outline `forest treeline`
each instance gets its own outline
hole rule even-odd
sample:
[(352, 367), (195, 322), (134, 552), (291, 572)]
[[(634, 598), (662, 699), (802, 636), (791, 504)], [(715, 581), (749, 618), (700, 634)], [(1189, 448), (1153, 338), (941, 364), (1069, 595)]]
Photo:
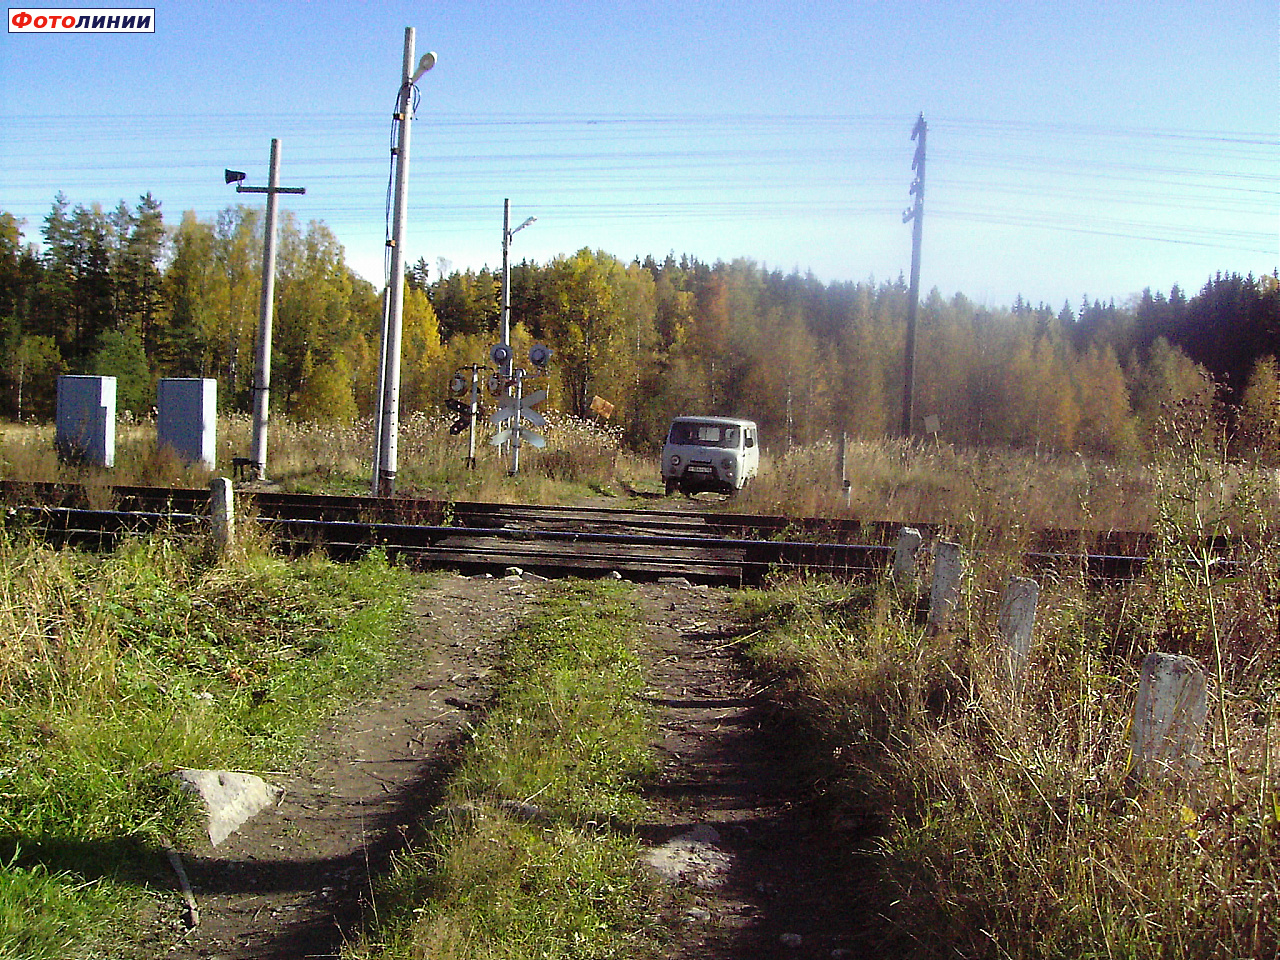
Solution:
[[(869, 439), (896, 432), (900, 422), (907, 287), (903, 280), (822, 283), (811, 274), (771, 270), (749, 259), (709, 264), (687, 256), (625, 261), (606, 252), (583, 249), (543, 264), (524, 262), (512, 266), (513, 342), (519, 359), (536, 340), (553, 348), (547, 407), (586, 417), (595, 395), (615, 404), (613, 418), (627, 441), (641, 447), (657, 442), (672, 414), (702, 412), (754, 417), (773, 449), (841, 433)], [(1147, 291), (1123, 305), (1082, 296), (1077, 306), (1032, 305), (1021, 297), (1005, 310), (932, 291), (920, 302), (915, 409), (919, 420), (936, 415), (942, 439), (965, 445), (1001, 444), (1114, 456), (1140, 455), (1173, 442), (1222, 445), (1238, 456), (1280, 463), (1280, 286), (1275, 275), (1256, 277), (1224, 272), (1207, 279), (1198, 293)], [(74, 205), (59, 193), (41, 227), (41, 248), (24, 237), (25, 224), (0, 211), (0, 342), (9, 361), (0, 372), (0, 415), (24, 419), (52, 417), (57, 374), (86, 373), (118, 377), (118, 408), (141, 413), (151, 409), (159, 377), (214, 377), (225, 408), (250, 409), (262, 255), (262, 212), (246, 206), (229, 207), (207, 222), (189, 212), (171, 226), (150, 193), (131, 206)], [(285, 211), (278, 240), (271, 401), (296, 420), (350, 420), (373, 411), (381, 326), (381, 292), (347, 267), (342, 246), (322, 221), (302, 226)], [(404, 305), (402, 403), (404, 410), (440, 412), (455, 368), (485, 360), (499, 328), (501, 273), (484, 269), (432, 274), (424, 258), (406, 273)]]

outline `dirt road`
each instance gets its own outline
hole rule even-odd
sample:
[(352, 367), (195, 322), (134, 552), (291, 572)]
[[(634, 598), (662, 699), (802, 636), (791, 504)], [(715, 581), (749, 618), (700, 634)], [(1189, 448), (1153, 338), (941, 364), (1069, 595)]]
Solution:
[[(218, 847), (183, 855), (202, 919), (167, 956), (180, 960), (237, 960), (333, 956), (368, 907), (370, 884), (411, 833), (410, 826), (434, 804), (470, 721), (491, 693), (490, 674), (501, 638), (526, 614), (544, 586), (536, 581), (449, 576), (414, 599), (412, 629), (423, 651), (371, 702), (354, 705), (318, 735), (310, 760), (296, 774), (271, 778), (286, 790), (278, 806), (250, 821)], [(839, 854), (811, 788), (797, 779), (791, 765), (795, 745), (775, 721), (768, 698), (745, 675), (738, 656), (731, 592), (677, 583), (637, 585), (637, 603), (649, 634), (650, 688), (645, 695), (659, 713), (662, 774), (653, 792), (655, 817), (641, 828), (655, 869), (694, 890), (694, 906), (672, 921), (680, 931), (679, 958), (875, 957), (876, 925), (866, 905), (875, 899), (864, 866)], [(181, 912), (176, 895), (164, 924), (179, 925)]]

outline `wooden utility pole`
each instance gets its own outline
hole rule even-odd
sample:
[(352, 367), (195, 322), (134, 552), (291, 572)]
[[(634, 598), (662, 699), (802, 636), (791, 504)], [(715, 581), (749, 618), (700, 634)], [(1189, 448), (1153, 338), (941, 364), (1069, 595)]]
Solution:
[(916, 330), (919, 294), (919, 288), (926, 150), (927, 125), (921, 113), (910, 136), (918, 143), (912, 165), (917, 174), (908, 191), (915, 196), (914, 206), (903, 213), (903, 222), (913, 222), (912, 260), (908, 304), (907, 326), (904, 362), (904, 386), (901, 431), (903, 437), (910, 437), (913, 433)]

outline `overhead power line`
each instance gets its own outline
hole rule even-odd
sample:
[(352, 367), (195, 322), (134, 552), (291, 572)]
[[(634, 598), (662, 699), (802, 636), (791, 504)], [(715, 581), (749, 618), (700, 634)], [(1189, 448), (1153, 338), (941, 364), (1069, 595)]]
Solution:
[[(725, 112), (700, 115), (548, 113), (534, 116), (434, 114), (413, 216), (451, 233), (486, 228), (494, 196), (537, 191), (540, 210), (557, 211), (558, 224), (773, 222), (795, 218), (834, 229), (842, 222), (892, 222), (898, 211), (901, 117), (872, 114), (776, 116)], [(937, 117), (930, 161), (932, 213), (942, 220), (1034, 230), (1064, 231), (1256, 253), (1275, 252), (1274, 224), (1280, 207), (1280, 137), (1270, 132), (1144, 129), (1135, 127)], [(310, 185), (315, 216), (336, 228), (380, 227), (385, 199), (385, 126), (380, 114), (343, 112), (282, 116), (233, 111), (200, 114), (69, 114), (1, 117), (0, 168), (6, 170), (1, 208), (25, 220), (27, 239), (36, 239), (55, 193), (62, 191), (74, 204), (99, 202), (108, 209), (150, 190), (171, 211), (193, 209), (203, 217), (227, 204), (209, 157), (256, 149), (265, 131), (290, 138), (290, 167)]]

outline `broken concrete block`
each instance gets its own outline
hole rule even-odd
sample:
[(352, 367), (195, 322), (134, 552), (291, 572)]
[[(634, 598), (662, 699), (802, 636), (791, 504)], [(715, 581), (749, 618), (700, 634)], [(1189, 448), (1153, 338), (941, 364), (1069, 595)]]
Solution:
[(204, 801), (208, 814), (208, 832), (212, 845), (217, 846), (249, 819), (263, 809), (276, 803), (283, 793), (282, 789), (268, 783), (255, 775), (225, 770), (204, 770), (181, 768), (173, 774), (184, 790), (199, 796)]
[(945, 629), (960, 600), (961, 584), (964, 573), (964, 563), (961, 546), (953, 542), (944, 541), (937, 544), (934, 554), (934, 565), (928, 621), (931, 633), (937, 633)]
[(1156, 778), (1193, 772), (1200, 766), (1199, 752), (1207, 713), (1207, 677), (1197, 661), (1189, 657), (1152, 652), (1144, 660), (1133, 719), (1131, 739), (1131, 774)]

